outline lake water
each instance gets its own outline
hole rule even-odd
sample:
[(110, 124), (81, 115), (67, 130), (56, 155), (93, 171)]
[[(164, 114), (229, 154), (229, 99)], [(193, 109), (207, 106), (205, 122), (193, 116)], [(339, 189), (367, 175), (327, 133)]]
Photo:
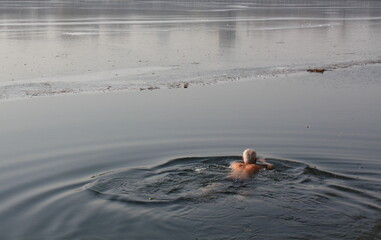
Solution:
[[(380, 239), (381, 171), (380, 83), (381, 65), (339, 69), (322, 74), (296, 73), (287, 76), (193, 88), (108, 94), (42, 98), (4, 102), (1, 106), (0, 170), (1, 174), (0, 234), (2, 239), (166, 239), (307, 239), (316, 238), (339, 239)], [(229, 179), (229, 163), (240, 159), (241, 152), (248, 147), (254, 148), (276, 166), (274, 171), (262, 171), (253, 178), (241, 181)]]
[[(0, 48), (4, 56), (1, 60), (0, 147), (0, 239), (257, 239), (381, 239), (381, 107), (380, 21), (378, 1), (325, 1), (311, 5), (306, 1), (253, 1), (248, 3), (216, 2), (66, 1), (1, 1)], [(276, 167), (271, 171), (262, 171), (253, 178), (242, 180), (228, 179), (230, 162), (239, 160), (243, 149), (253, 148)], [(112, 65), (127, 72), (119, 89), (118, 81), (110, 80), (101, 72), (114, 73)], [(105, 82), (116, 87), (103, 93), (63, 95), (62, 89), (78, 87), (78, 93), (104, 91)], [(133, 83), (136, 88), (159, 86), (157, 91), (119, 91)], [(303, 68), (327, 66), (325, 74), (305, 72)], [(195, 74), (199, 78), (186, 89), (170, 86), (189, 81)], [(256, 22), (250, 18), (278, 18), (283, 20)], [(180, 65), (157, 74), (158, 69), (172, 64)], [(301, 24), (311, 24), (316, 21), (321, 27), (302, 28)], [(184, 62), (176, 52), (178, 48), (186, 56)], [(56, 57), (57, 49), (69, 55)], [(133, 72), (137, 69), (151, 69), (147, 72)], [(53, 87), (47, 90), (42, 83), (48, 83)], [(130, 21), (155, 21), (145, 24)], [(88, 68), (97, 73), (84, 73)], [(42, 78), (36, 70), (46, 73)], [(255, 54), (248, 53), (251, 45)]]

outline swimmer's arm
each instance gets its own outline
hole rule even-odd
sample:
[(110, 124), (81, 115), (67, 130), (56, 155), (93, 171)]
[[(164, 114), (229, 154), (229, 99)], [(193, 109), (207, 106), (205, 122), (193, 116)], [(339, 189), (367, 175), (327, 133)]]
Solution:
[(275, 167), (271, 164), (267, 162), (266, 162), (265, 158), (259, 158), (258, 157), (257, 162), (261, 163), (265, 165), (266, 169), (270, 170), (274, 168)]

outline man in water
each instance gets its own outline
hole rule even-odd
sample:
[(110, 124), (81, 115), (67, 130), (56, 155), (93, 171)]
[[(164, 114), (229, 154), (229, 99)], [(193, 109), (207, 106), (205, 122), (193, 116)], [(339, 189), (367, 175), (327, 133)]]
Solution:
[[(267, 163), (264, 158), (257, 158), (256, 152), (252, 149), (246, 149), (243, 153), (243, 163), (241, 162), (235, 162), (231, 163), (230, 168), (231, 166), (232, 171), (230, 175), (231, 178), (236, 178), (243, 179), (253, 175), (262, 169), (267, 169), (269, 170), (274, 168), (272, 164)], [(260, 165), (255, 163), (259, 162), (261, 164)]]

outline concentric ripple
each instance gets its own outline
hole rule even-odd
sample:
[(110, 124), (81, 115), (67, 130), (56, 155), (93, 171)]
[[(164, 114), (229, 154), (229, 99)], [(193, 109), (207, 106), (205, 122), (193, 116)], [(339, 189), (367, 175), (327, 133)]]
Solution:
[[(305, 188), (306, 185), (312, 186), (333, 180), (338, 181), (355, 181), (356, 179), (351, 177), (321, 170), (303, 163), (286, 160), (273, 159), (269, 159), (277, 168), (272, 171), (263, 171), (253, 178), (242, 180), (228, 178), (230, 170), (229, 166), (230, 162), (239, 160), (239, 157), (206, 157), (204, 158), (186, 158), (176, 159), (152, 168), (137, 168), (99, 176), (94, 176), (94, 181), (86, 185), (86, 188), (100, 196), (112, 200), (117, 200), (130, 203), (139, 203), (143, 204), (156, 203), (166, 203), (168, 204), (179, 203), (183, 201), (198, 202), (206, 202), (233, 195), (247, 195), (248, 193), (257, 191), (257, 186), (267, 185), (269, 190), (280, 185), (288, 185), (293, 184), (297, 189)], [(334, 187), (339, 190), (348, 191), (345, 187), (340, 188)]]
[[(164, 164), (150, 168), (135, 168), (122, 171), (94, 176), (92, 181), (86, 185), (85, 189), (95, 194), (95, 199), (102, 199), (110, 203), (120, 203), (122, 208), (129, 208), (133, 206), (144, 208), (148, 215), (144, 215), (145, 223), (154, 222), (160, 220), (162, 228), (170, 227), (174, 232), (178, 232), (185, 227), (197, 227), (200, 232), (200, 237), (208, 237), (211, 229), (219, 229), (228, 222), (232, 223), (232, 237), (237, 234), (249, 237), (255, 232), (268, 236), (263, 230), (269, 222), (260, 220), (264, 218), (271, 220), (275, 226), (273, 236), (277, 237), (285, 228), (281, 226), (316, 228), (322, 229), (336, 238), (351, 238), (351, 234), (359, 231), (372, 220), (376, 226), (378, 221), (374, 213), (381, 212), (381, 199), (379, 195), (364, 185), (365, 180), (354, 176), (327, 171), (300, 161), (282, 159), (268, 158), (267, 160), (275, 165), (275, 169), (271, 171), (263, 170), (251, 178), (240, 180), (229, 178), (230, 162), (240, 160), (238, 156), (216, 157), (184, 158), (171, 160)], [(290, 230), (286, 238), (301, 236), (314, 238), (321, 234), (302, 231), (294, 236)], [(376, 230), (374, 233), (361, 232), (361, 236), (369, 236), (378, 235)], [(339, 231), (331, 226), (338, 223), (342, 229)], [(148, 213), (161, 213), (155, 217)], [(248, 223), (254, 221), (254, 226)], [(320, 221), (325, 218), (325, 222)], [(239, 222), (244, 224), (235, 224)]]
[(236, 190), (234, 190), (234, 182), (227, 178), (229, 171), (229, 162), (236, 159), (233, 157), (215, 157), (213, 158), (188, 158), (176, 159), (166, 163), (150, 169), (132, 169), (96, 178), (91, 184), (87, 185), (88, 189), (100, 195), (112, 199), (116, 199), (128, 202), (141, 203), (172, 203), (182, 201), (200, 201), (213, 198), (232, 193), (236, 195)]

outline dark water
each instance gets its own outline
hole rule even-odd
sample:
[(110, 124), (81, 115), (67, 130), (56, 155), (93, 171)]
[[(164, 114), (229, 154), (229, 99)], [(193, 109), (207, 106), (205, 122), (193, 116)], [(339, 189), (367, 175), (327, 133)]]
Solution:
[[(98, 95), (44, 98), (5, 102), (1, 104), (0, 171), (0, 239), (279, 239), (379, 239), (381, 232), (381, 164), (380, 91), (380, 65), (374, 65), (334, 70), (323, 74), (297, 73), (286, 76), (196, 88)], [(240, 159), (241, 151), (248, 147), (254, 148), (276, 166), (275, 170), (261, 172), (253, 178), (240, 181), (229, 179), (229, 162)]]
[[(209, 158), (190, 158), (176, 159), (162, 165), (147, 169), (132, 169), (103, 176), (96, 176), (94, 181), (86, 186), (94, 195), (110, 204), (117, 205), (127, 213), (145, 211), (138, 218), (121, 217), (118, 221), (127, 221), (126, 229), (131, 229), (131, 237), (138, 238), (153, 236), (160, 238), (177, 237), (215, 239), (227, 238), (262, 239), (275, 238), (302, 239), (320, 238), (322, 233), (330, 238), (346, 239), (356, 236), (376, 237), (379, 225), (370, 230), (368, 225), (370, 221), (379, 222), (378, 216), (372, 216), (375, 212), (379, 212), (381, 200), (374, 191), (380, 188), (380, 182), (372, 186), (373, 181), (364, 181), (353, 175), (341, 175), (320, 169), (301, 162), (268, 158), (277, 168), (273, 171), (262, 171), (254, 178), (243, 180), (228, 179), (229, 162), (241, 159), (237, 157), (211, 157)], [(145, 229), (146, 225), (151, 226), (148, 233), (136, 233), (135, 229)]]

